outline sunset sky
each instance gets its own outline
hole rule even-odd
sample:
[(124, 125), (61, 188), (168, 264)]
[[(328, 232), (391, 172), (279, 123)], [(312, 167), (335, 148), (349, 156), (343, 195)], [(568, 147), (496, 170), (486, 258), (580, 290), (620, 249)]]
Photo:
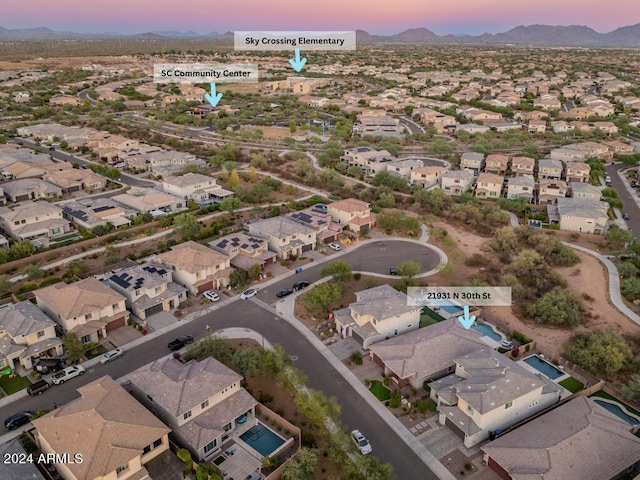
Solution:
[(609, 0), (605, 2), (587, 2), (580, 0), (539, 0), (532, 2), (505, 0), (458, 0), (454, 1), (412, 0), (332, 0), (310, 1), (276, 0), (182, 0), (178, 1), (156, 0), (4, 0), (0, 15), (0, 26), (7, 28), (23, 28), (45, 26), (55, 30), (94, 33), (108, 32), (137, 33), (162, 30), (195, 31), (201, 33), (241, 30), (349, 30), (364, 29), (371, 33), (390, 34), (410, 28), (425, 27), (439, 34), (473, 34), (502, 32), (519, 25), (543, 24), (556, 25), (586, 25), (601, 33), (608, 32), (618, 27), (640, 23), (640, 10), (635, 0)]

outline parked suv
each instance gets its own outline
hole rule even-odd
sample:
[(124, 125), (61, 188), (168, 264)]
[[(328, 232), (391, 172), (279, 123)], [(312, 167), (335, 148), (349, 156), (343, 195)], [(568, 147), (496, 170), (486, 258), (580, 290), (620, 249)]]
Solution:
[(292, 289), (294, 292), (307, 287), (311, 284), (310, 283), (306, 281), (298, 281), (294, 283)]
[(27, 392), (30, 396), (39, 395), (41, 394), (50, 387), (49, 383), (45, 380), (40, 380), (36, 382), (27, 387)]
[(33, 412), (27, 411), (23, 411), (25, 412), (20, 412), (9, 417), (5, 420), (4, 425), (7, 430), (12, 430), (17, 428), (30, 422), (31, 417)]
[(173, 351), (174, 350), (179, 350), (186, 345), (186, 344), (191, 343), (194, 341), (194, 337), (191, 335), (184, 335), (186, 336), (181, 336), (177, 338), (173, 341), (168, 344), (168, 348)]

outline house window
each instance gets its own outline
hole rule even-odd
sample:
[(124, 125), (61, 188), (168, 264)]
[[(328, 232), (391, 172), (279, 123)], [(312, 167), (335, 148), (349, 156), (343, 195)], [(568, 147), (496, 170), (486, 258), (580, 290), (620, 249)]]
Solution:
[(184, 419), (186, 420), (187, 419), (191, 417), (192, 415), (192, 414), (191, 410), (184, 413), (183, 418)]
[(513, 404), (513, 401), (510, 401), (505, 404), (505, 409), (511, 408)]
[(59, 234), (61, 231), (59, 227), (55, 227), (57, 228), (53, 228), (51, 231), (52, 234)]
[(39, 338), (45, 336), (45, 331), (43, 330), (38, 332), (37, 333), (37, 337)]
[(474, 414), (474, 410), (472, 406), (468, 404), (467, 407), (467, 412), (472, 415)]
[(229, 423), (224, 426), (224, 431), (227, 432), (232, 429), (232, 425), (233, 424)]
[(143, 450), (142, 456), (143, 454), (143, 456), (149, 453), (152, 449), (151, 445), (147, 445)]
[(128, 463), (125, 464), (120, 466), (116, 468), (116, 473), (119, 477), (121, 473), (125, 472), (128, 468)]
[(209, 406), (209, 400), (207, 400), (202, 403), (201, 404), (201, 409), (204, 409)]
[(204, 448), (204, 453), (206, 454), (212, 450), (216, 447), (217, 441), (215, 438), (214, 440), (207, 444)]
[(154, 441), (153, 446), (153, 448), (156, 448), (162, 445), (162, 438), (161, 438)]
[(141, 292), (141, 290), (140, 289), (136, 289), (134, 292), (135, 297), (136, 296), (139, 296)]
[(92, 319), (92, 313), (89, 313), (85, 315), (85, 320), (88, 321)]
[(113, 311), (116, 312), (119, 310), (119, 305), (116, 303), (117, 304), (113, 304), (112, 307)]
[(81, 342), (84, 344), (89, 343), (91, 341), (91, 337), (90, 335), (86, 335), (81, 338)]
[(155, 287), (155, 293), (158, 294), (156, 293), (161, 293), (162, 291), (162, 286), (159, 286)]

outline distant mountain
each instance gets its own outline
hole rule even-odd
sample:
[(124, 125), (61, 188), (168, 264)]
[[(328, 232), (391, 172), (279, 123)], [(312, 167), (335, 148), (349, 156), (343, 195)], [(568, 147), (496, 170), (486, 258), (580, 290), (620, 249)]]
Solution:
[[(363, 30), (356, 30), (356, 40), (359, 44), (382, 43), (418, 43), (439, 44), (448, 43), (471, 44), (512, 44), (540, 46), (624, 47), (640, 47), (640, 24), (617, 28), (612, 32), (601, 34), (589, 27), (577, 25), (563, 26), (538, 25), (518, 26), (508, 31), (494, 34), (487, 33), (480, 35), (438, 35), (424, 27), (409, 29), (395, 35), (381, 35), (371, 34)], [(229, 31), (224, 33), (211, 32), (203, 35), (192, 31), (183, 32), (177, 31), (156, 31), (132, 35), (116, 34), (85, 34), (70, 32), (57, 32), (45, 27), (18, 29), (10, 29), (0, 26), (0, 40), (7, 39), (77, 38), (82, 37), (111, 37), (115, 36), (150, 39), (171, 37), (182, 38), (214, 37), (223, 41), (233, 37), (233, 32)]]

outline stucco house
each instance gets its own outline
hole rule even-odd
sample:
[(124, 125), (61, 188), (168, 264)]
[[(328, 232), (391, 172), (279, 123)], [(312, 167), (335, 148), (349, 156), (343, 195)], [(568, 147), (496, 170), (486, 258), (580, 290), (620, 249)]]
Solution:
[(507, 198), (512, 200), (520, 198), (525, 198), (529, 204), (534, 200), (534, 193), (536, 185), (535, 181), (532, 175), (521, 175), (523, 176), (509, 177), (507, 180)]
[(485, 163), (485, 158), (484, 154), (476, 152), (464, 152), (461, 156), (460, 164), (460, 168), (472, 171), (476, 177), (483, 170)]
[(164, 178), (162, 183), (163, 191), (181, 199), (194, 201), (201, 205), (205, 205), (219, 202), (226, 198), (233, 196), (233, 192), (223, 189), (217, 182), (215, 178), (196, 173), (188, 173), (181, 176), (171, 176)]
[(500, 154), (490, 154), (486, 157), (484, 171), (490, 173), (498, 175), (504, 175), (507, 171), (509, 166), (510, 160), (509, 156)]
[(566, 170), (566, 179), (567, 183), (576, 182), (588, 182), (590, 177), (590, 167), (587, 163), (581, 162), (574, 162), (567, 165)]
[(334, 202), (328, 205), (328, 211), (333, 221), (341, 225), (345, 225), (350, 230), (359, 233), (367, 233), (375, 224), (375, 214), (371, 213), (370, 204), (366, 202), (356, 199), (351, 198)]
[(302, 256), (306, 252), (315, 248), (317, 243), (316, 230), (301, 224), (287, 217), (279, 216), (253, 222), (248, 225), (249, 234), (266, 239), (268, 244), (269, 250), (277, 254), (278, 257), (285, 260), (291, 258)]
[(447, 171), (447, 167), (435, 165), (428, 166), (424, 166), (410, 172), (410, 181), (411, 185), (417, 185), (427, 189), (439, 184), (441, 176)]
[(571, 193), (571, 197), (578, 198), (595, 201), (599, 201), (602, 196), (602, 187), (597, 187), (592, 185), (588, 183), (577, 182), (573, 182), (569, 184)]
[(581, 198), (559, 198), (556, 206), (550, 205), (546, 207), (550, 222), (560, 224), (560, 229), (566, 231), (599, 235), (605, 235), (608, 229), (608, 216), (609, 204), (605, 202), (589, 200)]
[(553, 204), (560, 198), (566, 197), (568, 193), (568, 188), (566, 182), (556, 179), (548, 179), (546, 180), (541, 180), (539, 184), (539, 188), (538, 203), (542, 205)]
[(560, 160), (550, 159), (541, 159), (538, 163), (538, 177), (540, 180), (545, 179), (561, 179), (563, 172), (563, 165)]
[(441, 174), (441, 188), (447, 193), (452, 196), (459, 196), (467, 191), (471, 190), (475, 178), (474, 173), (470, 170), (450, 170)]
[(44, 200), (38, 202), (21, 204), (16, 206), (12, 209), (5, 207), (0, 207), (0, 226), (5, 233), (10, 236), (19, 241), (24, 240), (29, 240), (37, 246), (45, 246), (71, 231), (71, 227), (70, 222), (63, 218), (62, 210), (57, 206), (50, 204)]
[(230, 258), (230, 265), (248, 271), (255, 265), (259, 265), (263, 268), (275, 262), (277, 254), (268, 250), (268, 243), (266, 239), (251, 235), (244, 232), (238, 232), (218, 238), (208, 244), (211, 248), (226, 255)]
[(494, 198), (496, 199), (501, 197), (502, 188), (504, 181), (504, 177), (502, 176), (484, 172), (482, 172), (477, 176), (475, 196), (479, 198)]

